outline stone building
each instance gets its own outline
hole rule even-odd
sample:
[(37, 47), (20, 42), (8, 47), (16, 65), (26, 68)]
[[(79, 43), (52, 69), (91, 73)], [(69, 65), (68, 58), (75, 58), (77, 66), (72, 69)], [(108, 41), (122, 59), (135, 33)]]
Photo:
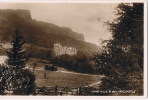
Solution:
[(69, 47), (60, 45), (60, 43), (55, 43), (54, 46), (54, 51), (56, 56), (59, 56), (63, 54), (73, 55), (77, 53), (77, 52), (76, 48)]

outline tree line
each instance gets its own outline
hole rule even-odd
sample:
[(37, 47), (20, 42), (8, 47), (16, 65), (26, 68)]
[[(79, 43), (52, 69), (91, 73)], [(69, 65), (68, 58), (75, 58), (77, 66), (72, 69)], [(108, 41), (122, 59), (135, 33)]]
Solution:
[(89, 56), (81, 51), (78, 51), (77, 54), (73, 55), (63, 54), (65, 55), (56, 56), (53, 61), (53, 63), (59, 65), (59, 66), (67, 69), (73, 71), (83, 73), (89, 73), (94, 74), (95, 72), (95, 68), (94, 64), (95, 65), (93, 60), (91, 56)]

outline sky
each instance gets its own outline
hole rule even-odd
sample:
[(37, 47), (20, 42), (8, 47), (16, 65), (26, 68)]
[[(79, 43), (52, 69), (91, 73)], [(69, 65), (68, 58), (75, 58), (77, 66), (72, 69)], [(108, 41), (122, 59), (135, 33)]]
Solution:
[(108, 21), (112, 21), (115, 17), (115, 16), (114, 12), (117, 5), (118, 4), (106, 3), (23, 3), (0, 3), (0, 9), (23, 9), (30, 10), (32, 18), (38, 20), (47, 22), (55, 24), (62, 27), (68, 27), (72, 29), (73, 31), (84, 34), (85, 41), (97, 44), (98, 46), (100, 42), (100, 40), (105, 40), (111, 38), (111, 34), (104, 23), (104, 22)]

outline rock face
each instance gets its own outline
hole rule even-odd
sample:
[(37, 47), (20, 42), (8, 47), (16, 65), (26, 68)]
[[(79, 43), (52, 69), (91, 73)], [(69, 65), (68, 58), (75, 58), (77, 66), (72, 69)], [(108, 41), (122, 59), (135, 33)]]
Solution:
[(85, 42), (83, 34), (72, 31), (70, 28), (64, 27), (60, 27), (51, 23), (44, 22), (40, 21), (36, 21), (36, 20), (31, 18), (31, 14), (29, 10), (21, 10), (3, 9), (5, 10), (0, 10), (0, 40), (7, 42), (10, 42), (12, 39), (12, 37), (16, 28), (19, 29), (20, 32), (23, 40), (24, 41), (27, 43), (31, 43), (31, 44), (43, 47), (49, 47), (49, 46), (53, 48), (54, 44), (55, 43), (59, 43), (63, 46), (65, 46), (75, 48), (78, 50), (83, 51), (90, 52), (90, 53), (94, 52), (98, 50), (98, 47), (94, 44), (86, 42)]
[(60, 34), (71, 37), (78, 40), (84, 41), (84, 35), (83, 34), (72, 31), (70, 28), (66, 27), (62, 27), (49, 23), (40, 21), (36, 21), (37, 24), (41, 27), (42, 27), (42, 29), (50, 34), (51, 33), (53, 33), (57, 35)]
[[(1, 24), (3, 24), (9, 20), (9, 19), (6, 18), (10, 17), (8, 18), (12, 17), (11, 18), (18, 16), (23, 19), (26, 20), (31, 21), (32, 20), (30, 11), (28, 10), (23, 10), (17, 9), (19, 10), (6, 9), (2, 9), (4, 10), (0, 10), (0, 22), (4, 22)], [(10, 18), (10, 20), (11, 20), (11, 19)]]
[[(32, 20), (30, 11), (28, 10), (19, 10), (21, 9), (16, 10), (8, 9), (3, 9), (5, 10), (0, 10), (0, 25), (5, 26), (3, 27), (7, 27), (8, 22), (9, 23), (14, 24), (17, 23), (17, 19), (14, 18), (20, 17), (18, 18), (26, 21), (29, 21), (37, 25), (42, 28), (45, 32), (51, 33), (58, 34), (66, 35), (74, 38), (80, 40), (84, 41), (84, 36), (82, 34), (74, 32), (69, 28), (65, 27), (60, 27), (56, 25), (50, 23), (39, 21)], [(15, 23), (14, 22), (15, 20)]]
[(30, 11), (29, 10), (25, 10), (17, 9), (19, 10), (6, 9), (2, 9), (4, 10), (0, 10), (0, 15), (4, 15), (5, 16), (10, 15), (8, 16), (12, 15), (11, 16), (16, 14), (17, 15), (24, 19), (28, 20), (32, 20)]

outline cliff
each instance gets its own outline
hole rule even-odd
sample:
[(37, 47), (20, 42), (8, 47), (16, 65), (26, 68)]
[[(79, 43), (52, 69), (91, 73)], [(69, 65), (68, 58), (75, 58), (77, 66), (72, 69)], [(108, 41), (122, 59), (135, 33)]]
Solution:
[(51, 23), (44, 22), (40, 21), (37, 21), (31, 18), (31, 14), (29, 10), (21, 10), (3, 9), (5, 10), (0, 10), (0, 39), (7, 42), (8, 40), (8, 42), (12, 40), (12, 37), (14, 33), (14, 31), (17, 27), (20, 30), (22, 38), (26, 43), (30, 43), (34, 45), (45, 47), (49, 47), (50, 45), (52, 48), (54, 43), (59, 43), (62, 45), (73, 47), (79, 50), (90, 53), (95, 52), (98, 50), (98, 47), (94, 44), (87, 42), (84, 41), (84, 37), (83, 34), (72, 31), (70, 28), (66, 27), (60, 27)]
[[(70, 37), (72, 37), (76, 39), (84, 41), (84, 37), (83, 34), (77, 33), (78, 32), (73, 32), (70, 28), (64, 27), (60, 27), (56, 25), (50, 23), (39, 21), (32, 20), (30, 11), (28, 10), (19, 10), (21, 9), (16, 10), (8, 9), (3, 9), (5, 10), (0, 10), (0, 24), (2, 25), (6, 25), (7, 23), (7, 26), (10, 22), (11, 24), (18, 23), (19, 25), (18, 20), (21, 19), (26, 21), (30, 21), (30, 22), (35, 24), (39, 26), (41, 29), (50, 34), (50, 33), (59, 34), (66, 35)], [(17, 18), (19, 19), (14, 19)]]

